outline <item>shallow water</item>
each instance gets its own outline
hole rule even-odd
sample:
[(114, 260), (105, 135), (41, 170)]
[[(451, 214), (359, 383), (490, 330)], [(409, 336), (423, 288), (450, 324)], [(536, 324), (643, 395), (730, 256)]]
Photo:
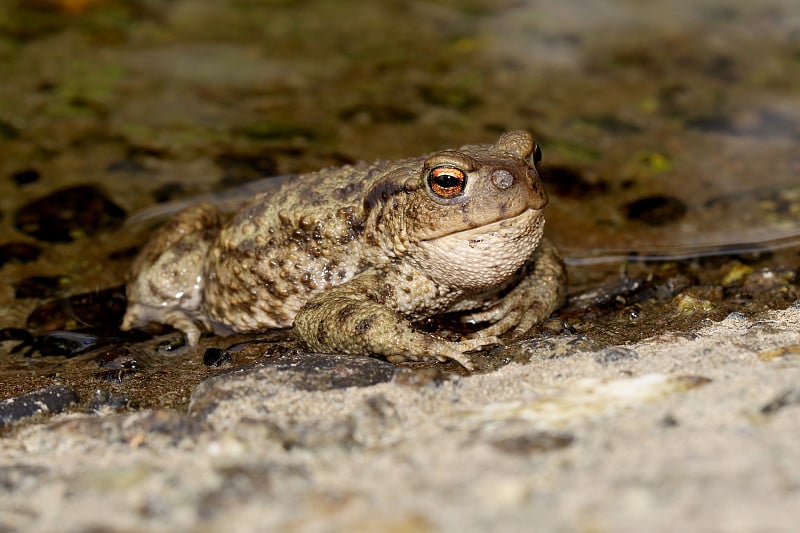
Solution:
[[(263, 177), (305, 171), (359, 159), (396, 158), (471, 142), (489, 142), (505, 130), (523, 127), (534, 132), (544, 151), (544, 177), (550, 197), (547, 231), (569, 258), (573, 295), (602, 285), (608, 298), (561, 315), (575, 329), (601, 340), (637, 338), (669, 328), (690, 330), (704, 319), (788, 305), (796, 298), (800, 204), (800, 5), (797, 1), (682, 1), (663, 4), (620, 0), (596, 2), (472, 1), (466, 2), (208, 1), (21, 0), (0, 4), (0, 206), (3, 252), (0, 328), (69, 329), (98, 323), (75, 313), (47, 311), (32, 324), (29, 314), (50, 299), (119, 286), (136, 247), (145, 240), (153, 225), (123, 226), (122, 219), (153, 204), (225, 189)], [(190, 390), (190, 383), (214, 372), (197, 364), (197, 353), (163, 359), (128, 354), (136, 369), (114, 378), (96, 355), (69, 359), (6, 353), (17, 343), (6, 342), (0, 360), (2, 398), (64, 378), (88, 394), (99, 386), (134, 392), (142, 403), (160, 394), (146, 386), (158, 372), (169, 374), (162, 389)], [(66, 195), (60, 188), (88, 184), (100, 187)], [(642, 280), (649, 288), (620, 287), (625, 280)], [(700, 303), (685, 314), (686, 293)], [(717, 254), (724, 245), (722, 257), (689, 261), (685, 258)], [(630, 261), (636, 255), (662, 260), (656, 263)], [(55, 207), (46, 222), (40, 219), (45, 206)], [(21, 208), (47, 196), (31, 213)], [(181, 393), (162, 401), (181, 404)], [(72, 211), (61, 217), (68, 197)], [(780, 251), (763, 252), (764, 242)]]

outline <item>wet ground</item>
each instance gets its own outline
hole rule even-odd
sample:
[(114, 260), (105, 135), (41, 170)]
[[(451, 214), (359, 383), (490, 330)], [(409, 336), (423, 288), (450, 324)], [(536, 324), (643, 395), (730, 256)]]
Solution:
[[(483, 2), (211, 1), (18, 0), (0, 4), (0, 296), (0, 398), (18, 397), (46, 387), (66, 387), (70, 413), (113, 410), (134, 414), (152, 408), (185, 410), (199, 382), (244, 365), (297, 365), (288, 332), (271, 332), (257, 342), (251, 337), (207, 338), (197, 350), (180, 349), (177, 335), (163, 328), (125, 337), (116, 329), (124, 309), (124, 271), (158, 221), (125, 224), (131, 215), (151, 206), (237, 187), (257, 179), (355, 161), (408, 156), (466, 143), (494, 141), (502, 130), (531, 129), (544, 151), (543, 177), (550, 197), (546, 230), (570, 262), (569, 305), (536, 331), (531, 340), (486, 354), (478, 367), (488, 373), (507, 365), (592, 350), (613, 359), (619, 346), (669, 334), (692, 339), (701, 328), (731, 316), (758, 322), (765, 312), (787, 308), (800, 297), (800, 5), (794, 0), (761, 2), (715, 1), (650, 4), (628, 1), (542, 3), (530, 1)], [(459, 368), (437, 365), (391, 371), (375, 367), (369, 377), (438, 384)]]

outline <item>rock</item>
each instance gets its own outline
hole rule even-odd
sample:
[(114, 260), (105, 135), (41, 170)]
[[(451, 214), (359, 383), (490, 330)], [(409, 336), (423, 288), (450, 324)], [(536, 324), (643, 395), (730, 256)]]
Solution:
[(190, 412), (203, 416), (216, 410), (217, 406), (228, 400), (245, 396), (252, 402), (265, 403), (278, 390), (320, 391), (369, 386), (390, 381), (401, 368), (380, 359), (361, 356), (307, 353), (286, 349), (284, 352), (259, 362), (230, 370), (199, 383), (192, 394), (189, 408)]
[(319, 391), (355, 387), (366, 387), (391, 380), (398, 371), (399, 367), (379, 359), (362, 356), (309, 353), (293, 350), (287, 350), (282, 353), (249, 366), (241, 367), (214, 377), (205, 382), (223, 381), (230, 378), (237, 379), (251, 375), (258, 375), (265, 378), (275, 375), (282, 386), (309, 391)]
[(617, 347), (612, 347), (604, 349), (597, 353), (594, 358), (597, 363), (604, 366), (615, 363), (637, 359), (639, 358), (638, 354), (635, 350), (628, 348), (619, 346)]
[(119, 394), (114, 394), (105, 390), (97, 389), (94, 394), (87, 409), (87, 413), (98, 413), (106, 410), (120, 412), (129, 409), (138, 409), (138, 403), (131, 400), (128, 394), (123, 393)]
[(27, 345), (33, 343), (35, 337), (28, 331), (21, 328), (4, 328), (0, 330), (0, 342), (7, 341), (21, 341)]
[(300, 390), (316, 391), (356, 387), (364, 387), (390, 381), (397, 372), (399, 367), (385, 361), (371, 357), (306, 353), (293, 350), (288, 350), (282, 354), (262, 362), (266, 369), (273, 369), (278, 372), (288, 374), (282, 377), (281, 382)]
[(188, 442), (209, 428), (183, 413), (172, 410), (143, 410), (133, 413), (111, 413), (104, 416), (92, 415), (85, 415), (56, 422), (45, 427), (44, 431), (58, 436), (62, 440), (70, 440), (76, 436), (83, 441), (90, 439), (100, 443), (121, 443), (134, 448), (149, 446), (155, 448), (174, 447), (184, 442)]
[(220, 348), (208, 348), (204, 353), (203, 360), (204, 366), (209, 366), (218, 367), (226, 363), (230, 363), (232, 359), (228, 351)]
[(43, 356), (60, 356), (71, 358), (107, 345), (117, 345), (132, 342), (141, 342), (150, 338), (149, 334), (140, 330), (132, 330), (128, 332), (111, 331), (90, 327), (67, 331), (58, 330), (46, 332), (40, 335), (21, 336), (14, 330), (4, 330), (4, 334), (9, 335), (9, 340), (22, 340), (23, 342), (13, 348), (12, 353), (22, 352), (25, 357), (30, 357), (37, 353)]
[(13, 465), (0, 466), (0, 488), (5, 492), (9, 492), (34, 485), (49, 472), (49, 469), (38, 465), (18, 464), (11, 464)]
[(142, 368), (151, 365), (150, 360), (153, 356), (151, 352), (134, 345), (120, 344), (122, 345), (113, 345), (104, 350), (100, 350), (96, 358), (97, 364), (101, 368), (92, 375), (96, 378), (107, 381), (120, 383), (125, 379), (138, 373)]
[(0, 428), (4, 427), (24, 419), (40, 414), (59, 413), (69, 406), (79, 401), (79, 397), (76, 391), (66, 386), (51, 386), (34, 392), (0, 401)]
[(569, 357), (579, 352), (600, 350), (604, 347), (600, 342), (593, 340), (582, 334), (567, 334), (563, 335), (547, 337), (545, 336), (528, 339), (520, 343), (528, 357), (549, 359)]

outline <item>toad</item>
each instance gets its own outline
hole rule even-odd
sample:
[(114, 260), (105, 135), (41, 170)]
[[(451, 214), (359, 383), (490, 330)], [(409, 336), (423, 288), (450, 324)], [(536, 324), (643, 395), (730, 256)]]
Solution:
[[(542, 153), (527, 131), (513, 131), (503, 134), (495, 144), (476, 144), (408, 159), (354, 164), (293, 177), (275, 189), (252, 197), (228, 222), (209, 202), (187, 208), (158, 230), (133, 263), (127, 283), (128, 308), (121, 328), (128, 329), (153, 321), (168, 324), (185, 333), (189, 343), (194, 346), (203, 332), (253, 332), (292, 326), (296, 340), (307, 349), (321, 352), (372, 355), (394, 362), (455, 360), (470, 370), (474, 367), (468, 352), (501, 342), (497, 336), (520, 337), (564, 303), (566, 287), (566, 272), (555, 246), (542, 236), (547, 197), (537, 172)], [(450, 340), (414, 327), (422, 319), (452, 313), (477, 330), (466, 337)]]

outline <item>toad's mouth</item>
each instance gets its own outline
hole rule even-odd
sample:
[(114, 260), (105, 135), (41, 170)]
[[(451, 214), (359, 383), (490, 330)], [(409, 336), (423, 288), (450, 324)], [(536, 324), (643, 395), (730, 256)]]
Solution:
[(544, 222), (542, 209), (527, 208), (519, 214), (503, 218), (480, 225), (443, 233), (432, 236), (421, 240), (420, 242), (430, 242), (449, 237), (458, 237), (470, 239), (474, 236), (491, 235), (499, 234), (511, 237), (515, 235), (524, 235), (536, 230), (542, 226)]

